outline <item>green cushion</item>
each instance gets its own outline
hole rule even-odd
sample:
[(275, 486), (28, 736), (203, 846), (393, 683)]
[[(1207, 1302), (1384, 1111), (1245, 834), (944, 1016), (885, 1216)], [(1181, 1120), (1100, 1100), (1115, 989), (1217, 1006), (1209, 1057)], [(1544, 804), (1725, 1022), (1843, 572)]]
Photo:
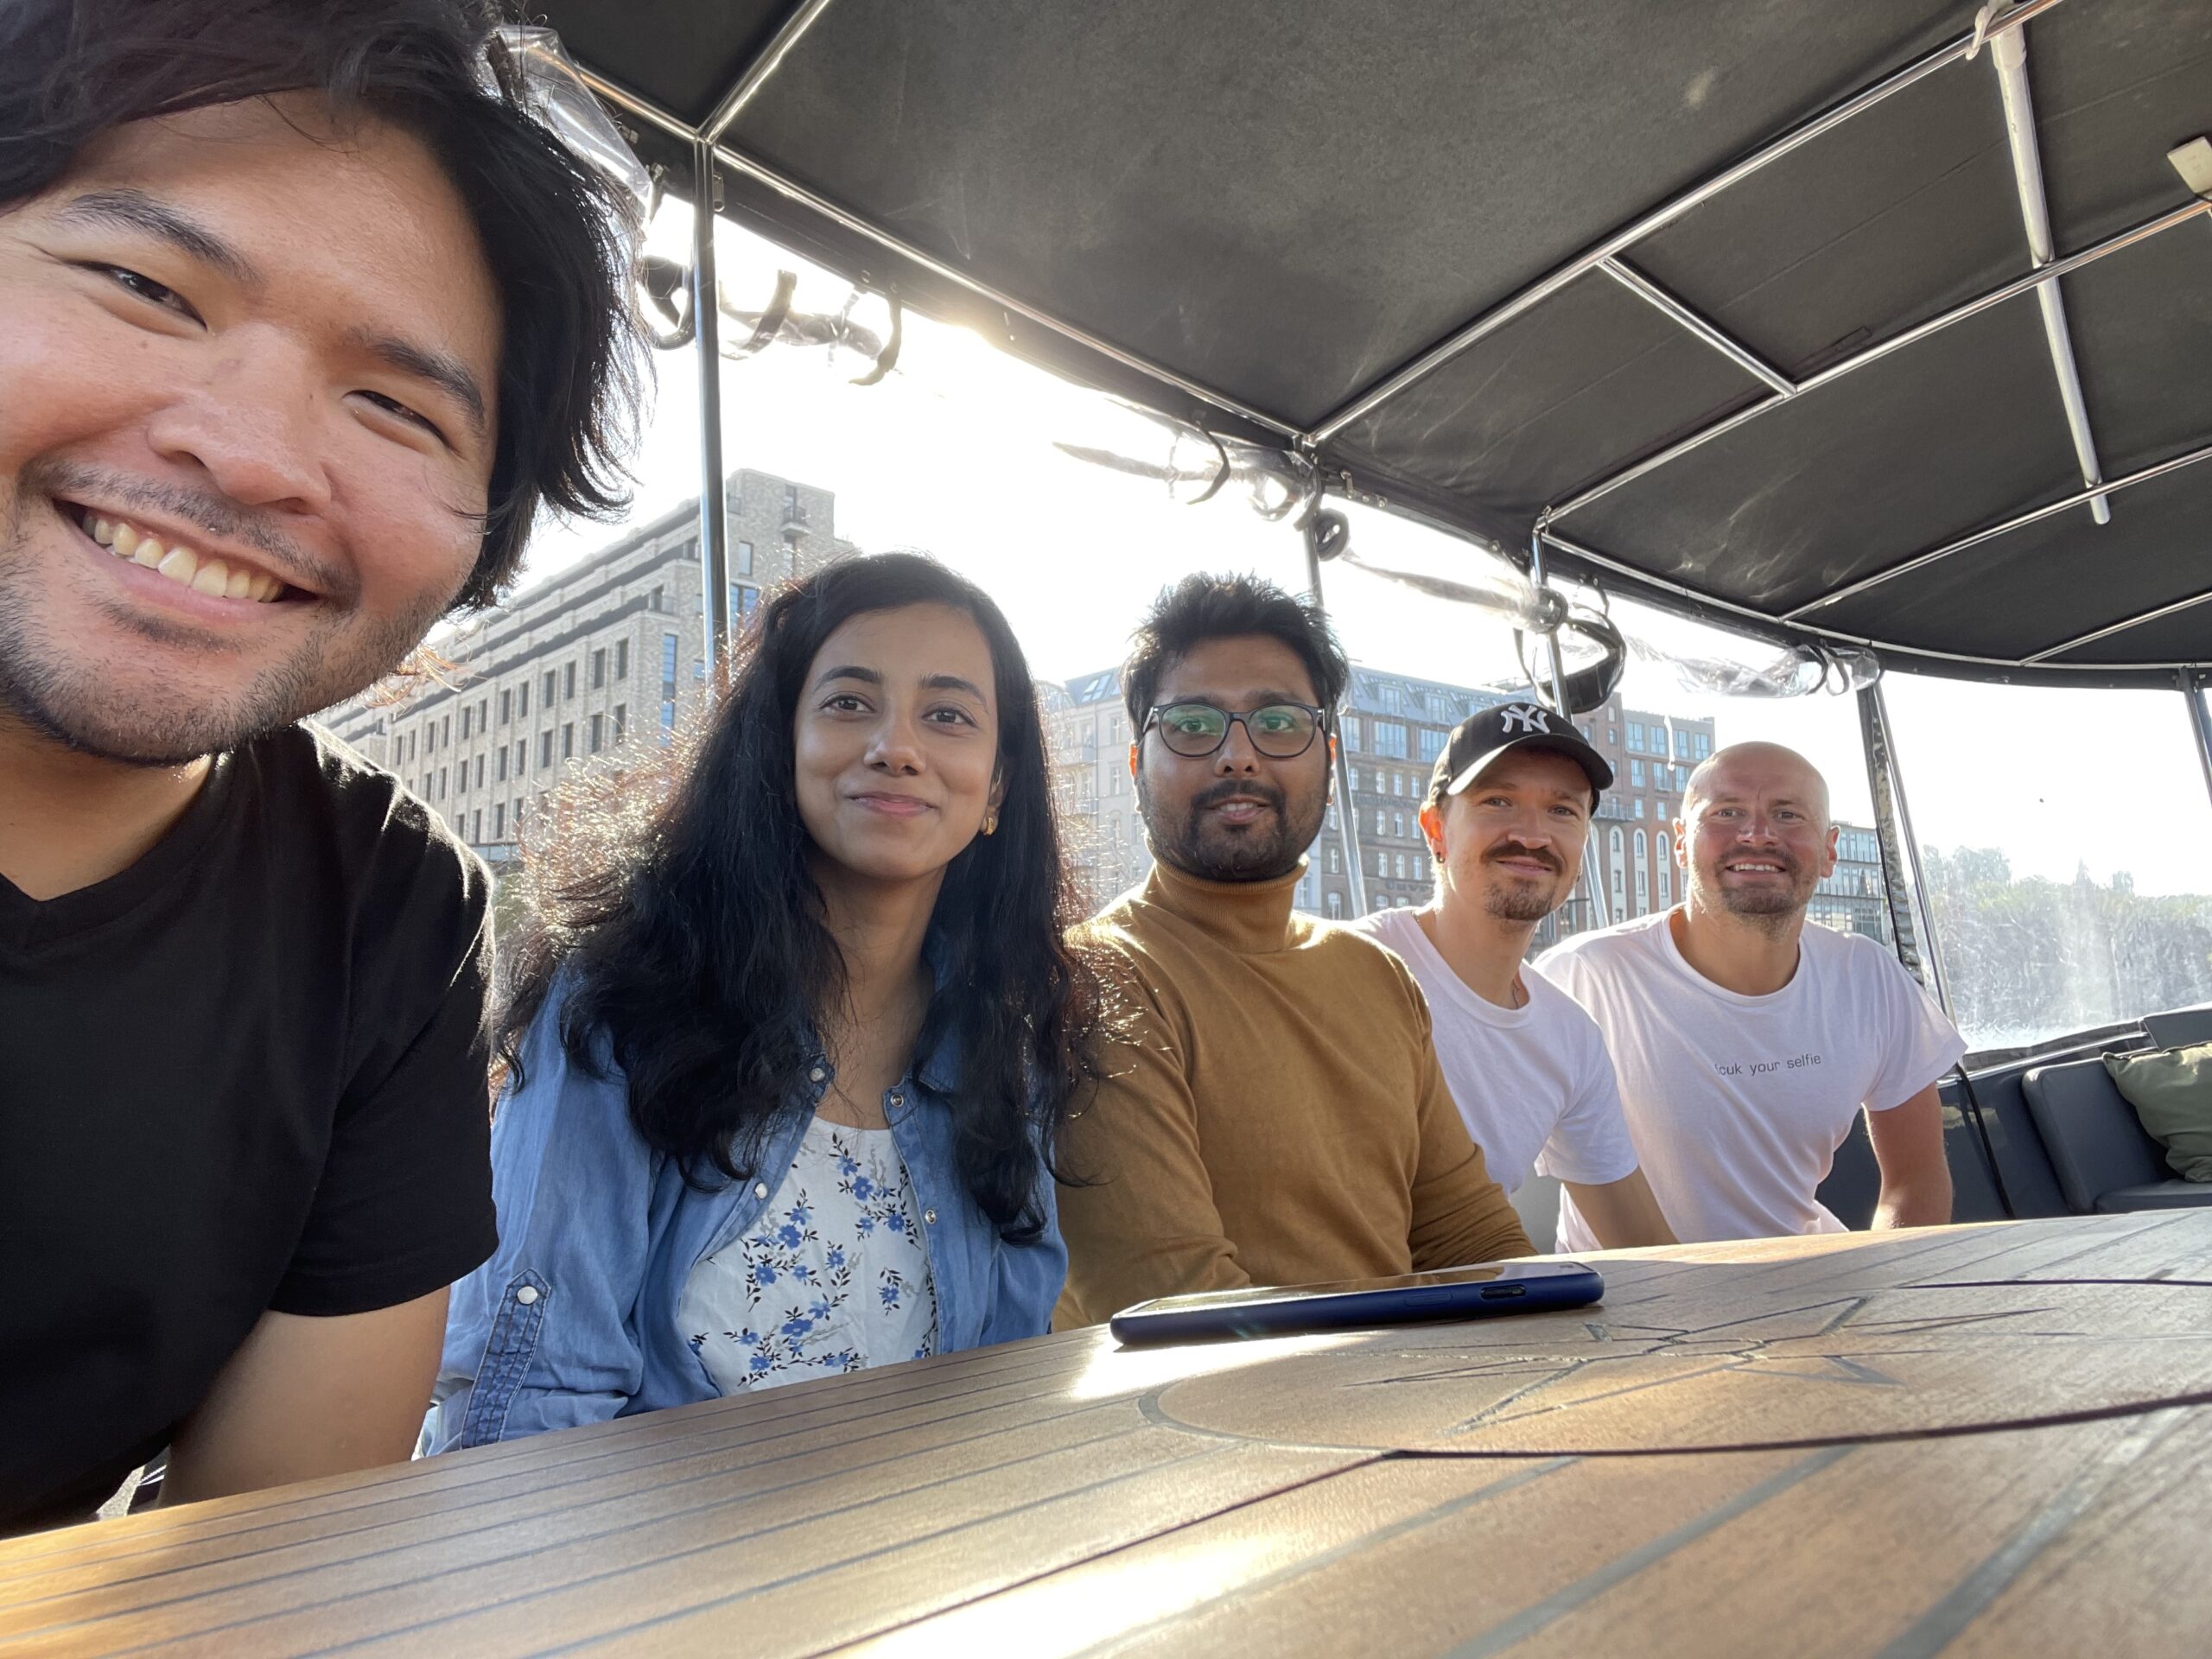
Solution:
[(2146, 1132), (2166, 1148), (2166, 1161), (2183, 1179), (2193, 1182), (2212, 1182), (2212, 1042), (2143, 1054), (2103, 1056), (2104, 1064), (2119, 1091), (2133, 1105)]

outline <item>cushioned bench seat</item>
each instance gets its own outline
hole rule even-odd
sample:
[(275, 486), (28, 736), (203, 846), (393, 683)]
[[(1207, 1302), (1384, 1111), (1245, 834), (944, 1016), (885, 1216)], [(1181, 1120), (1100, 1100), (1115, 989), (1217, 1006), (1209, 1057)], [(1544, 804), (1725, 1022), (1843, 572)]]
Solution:
[(2193, 1183), (2174, 1179), (2161, 1146), (2144, 1130), (2134, 1111), (2113, 1083), (2100, 1058), (2031, 1068), (2023, 1076), (2023, 1092), (2069, 1207), (2080, 1213), (2109, 1213), (2157, 1209), (2212, 1206), (2212, 1183)]

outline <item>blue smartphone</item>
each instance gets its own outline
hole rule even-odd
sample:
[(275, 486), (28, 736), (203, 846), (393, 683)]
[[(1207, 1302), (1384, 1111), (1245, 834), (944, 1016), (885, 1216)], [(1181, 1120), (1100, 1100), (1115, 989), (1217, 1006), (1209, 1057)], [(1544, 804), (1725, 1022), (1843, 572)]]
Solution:
[(1109, 1325), (1116, 1340), (1129, 1345), (1306, 1334), (1574, 1308), (1599, 1301), (1604, 1283), (1597, 1271), (1578, 1262), (1510, 1262), (1479, 1264), (1395, 1277), (1284, 1287), (1263, 1287), (1173, 1296), (1141, 1302), (1114, 1315)]

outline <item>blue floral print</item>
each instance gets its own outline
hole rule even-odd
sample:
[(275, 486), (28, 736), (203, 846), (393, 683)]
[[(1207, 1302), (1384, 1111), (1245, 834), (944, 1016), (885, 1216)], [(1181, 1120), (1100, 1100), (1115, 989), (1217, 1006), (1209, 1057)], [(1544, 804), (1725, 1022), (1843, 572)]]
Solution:
[(809, 1127), (789, 1170), (751, 1231), (696, 1266), (684, 1289), (681, 1310), (690, 1347), (724, 1395), (904, 1359), (925, 1357), (936, 1351), (936, 1304), (928, 1260), (906, 1175), (890, 1132), (836, 1126), (817, 1117)]

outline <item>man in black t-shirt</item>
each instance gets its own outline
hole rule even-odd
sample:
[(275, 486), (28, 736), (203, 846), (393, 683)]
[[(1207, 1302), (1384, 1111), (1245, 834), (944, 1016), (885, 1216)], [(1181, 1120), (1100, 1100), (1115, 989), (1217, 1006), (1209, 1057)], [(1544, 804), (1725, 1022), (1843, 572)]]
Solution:
[(448, 1285), (492, 1250), (485, 1020), (490, 944), (484, 869), (396, 780), (299, 721), (391, 671), (442, 614), (486, 604), (512, 575), (539, 505), (585, 512), (610, 506), (635, 385), (622, 226), (595, 178), (527, 114), (508, 58), (484, 44), (488, 10), (462, 0), (10, 0), (0, 9), (0, 1533), (86, 1516), (138, 1463), (168, 1446), (168, 1501), (216, 1495), (404, 1458), (431, 1390)]

